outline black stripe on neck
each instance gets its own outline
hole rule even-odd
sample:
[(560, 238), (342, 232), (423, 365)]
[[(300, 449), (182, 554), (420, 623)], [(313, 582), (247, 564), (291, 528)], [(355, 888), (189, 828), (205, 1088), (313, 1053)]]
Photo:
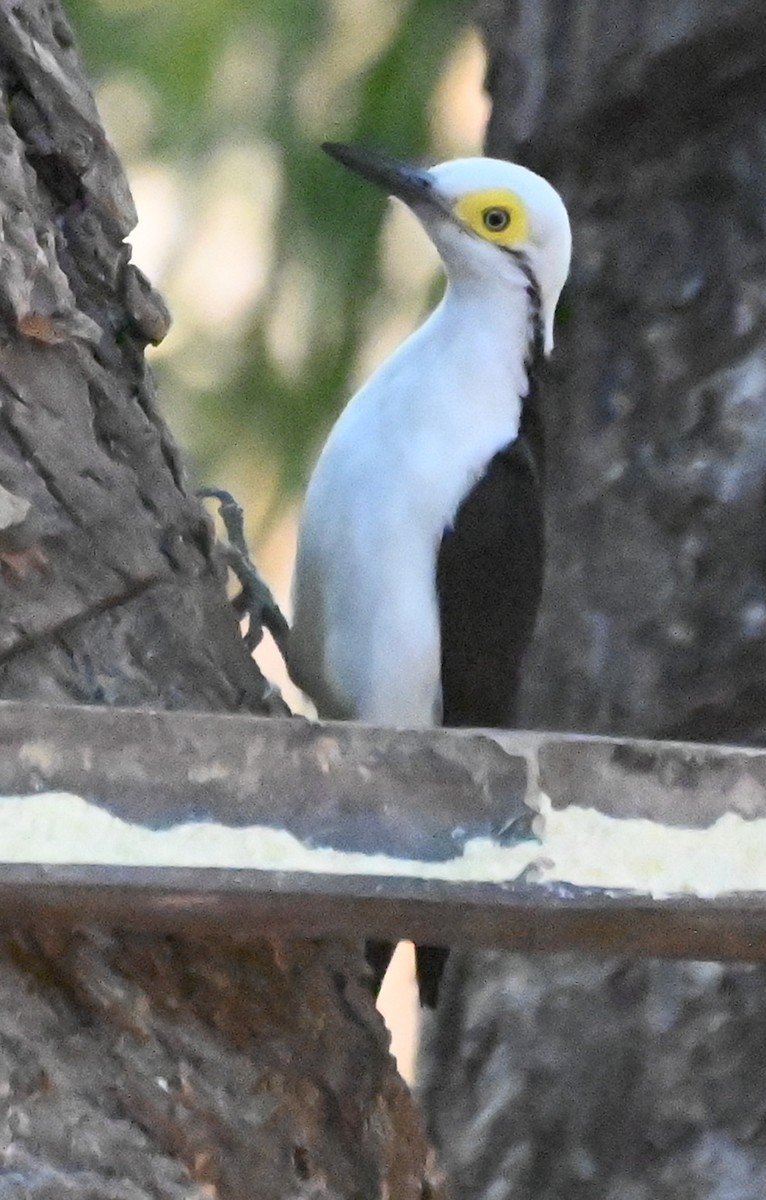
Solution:
[(541, 292), (537, 278), (527, 256), (523, 251), (509, 247), (502, 247), (514, 260), (525, 280), (530, 328), (530, 333), (525, 360), (528, 388), (527, 394), (522, 399), (519, 437), (529, 445), (539, 476), (544, 474), (544, 431), (539, 409), (539, 392), (540, 372), (545, 356), (545, 340)]
[(512, 257), (525, 279), (531, 335), (528, 343), (526, 364), (529, 374), (536, 373), (544, 356), (544, 326), (542, 314), (542, 299), (539, 283), (527, 256), (523, 251), (509, 247), (501, 248)]

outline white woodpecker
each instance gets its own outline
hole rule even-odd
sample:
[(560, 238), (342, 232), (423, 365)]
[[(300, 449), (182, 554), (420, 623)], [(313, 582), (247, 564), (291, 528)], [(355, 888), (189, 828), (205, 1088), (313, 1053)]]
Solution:
[[(332, 143), (323, 147), (331, 156), (408, 205), (437, 247), (447, 274), (447, 289), (438, 307), (352, 398), (333, 428), (310, 480), (300, 523), (288, 660), (293, 680), (312, 698), (322, 718), (356, 719), (378, 725), (512, 727), (523, 656), (533, 632), (543, 578), (543, 438), (536, 378), (540, 360), (552, 350), (554, 312), (570, 266), (571, 232), (565, 205), (548, 181), (519, 165), (490, 158), (462, 158), (425, 171), (358, 148)], [(423, 1002), (434, 1005), (446, 950), (418, 948), (418, 978)], [(391, 950), (374, 942), (367, 956), (381, 979)]]

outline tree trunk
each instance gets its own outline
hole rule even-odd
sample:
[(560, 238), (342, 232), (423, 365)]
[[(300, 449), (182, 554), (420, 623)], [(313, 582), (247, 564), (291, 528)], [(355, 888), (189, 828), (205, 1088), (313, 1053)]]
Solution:
[[(264, 712), (264, 682), (243, 646), (211, 542), (211, 527), (187, 485), (182, 464), (158, 413), (142, 349), (163, 336), (168, 319), (162, 302), (128, 260), (133, 207), (122, 169), (105, 140), (58, 0), (21, 0), (0, 10), (0, 209), (3, 237), (0, 246), (0, 696), (50, 702)], [(0, 1062), (3, 1164), (0, 1194), (10, 1197), (260, 1197), (420, 1197), (429, 1193), (427, 1151), (406, 1090), (394, 1071), (384, 1030), (361, 981), (358, 945), (260, 942), (229, 946), (155, 935), (37, 928), (0, 935)]]
[[(525, 720), (536, 727), (761, 743), (766, 735), (766, 557), (763, 550), (766, 448), (766, 11), (752, 0), (727, 5), (651, 0), (642, 5), (544, 0), (486, 0), (480, 11), (490, 53), (489, 83), (494, 103), (488, 152), (518, 159), (549, 177), (562, 191), (573, 219), (575, 254), (547, 390), (549, 556), (546, 600), (528, 673)], [(761, 1080), (766, 1025), (763, 969), (694, 964), (590, 962), (575, 954), (556, 958), (457, 955), (423, 1060), (423, 1092), (430, 1126), (459, 1197), (609, 1198), (756, 1197), (766, 1193), (766, 1097)]]

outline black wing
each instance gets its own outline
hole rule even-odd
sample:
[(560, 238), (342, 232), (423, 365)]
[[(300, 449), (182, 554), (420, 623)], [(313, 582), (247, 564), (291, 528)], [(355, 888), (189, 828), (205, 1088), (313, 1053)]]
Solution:
[[(544, 520), (542, 494), (542, 430), (529, 409), (517, 440), (494, 456), (486, 471), (459, 506), (453, 526), (444, 532), (438, 556), (437, 583), (441, 630), (442, 723), (446, 726), (511, 727), (514, 720), (522, 661), (533, 632), (542, 589), (544, 562)], [(416, 946), (416, 965), (421, 1002), (435, 1008), (442, 973), (450, 951), (446, 948)]]
[(460, 504), (452, 528), (445, 531), (438, 554), (437, 583), (441, 630), (442, 723), (446, 726), (511, 727), (514, 721), (522, 660), (533, 634), (542, 588), (544, 561), (544, 521), (542, 491), (542, 435), (529, 410), (517, 439), (494, 456), (485, 473)]
[[(437, 585), (441, 630), (443, 722), (444, 726), (509, 727), (514, 723), (521, 664), (533, 632), (542, 589), (544, 562), (543, 463), (543, 431), (531, 395), (523, 410), (519, 437), (492, 458), (486, 471), (459, 506), (452, 528), (444, 532), (437, 561)], [(442, 974), (450, 951), (446, 947), (416, 946), (416, 970), (421, 1004), (435, 1008)], [(373, 974), (375, 996), (395, 947), (384, 942), (368, 943), (367, 955)]]

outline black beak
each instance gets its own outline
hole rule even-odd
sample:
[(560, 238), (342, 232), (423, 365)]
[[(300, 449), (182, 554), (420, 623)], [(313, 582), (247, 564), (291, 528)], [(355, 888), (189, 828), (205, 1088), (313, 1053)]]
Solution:
[(377, 185), (388, 193), (411, 205), (430, 201), (440, 206), (438, 194), (434, 192), (434, 180), (428, 171), (396, 161), (376, 152), (340, 143), (327, 142), (321, 146), (324, 151), (352, 171)]

